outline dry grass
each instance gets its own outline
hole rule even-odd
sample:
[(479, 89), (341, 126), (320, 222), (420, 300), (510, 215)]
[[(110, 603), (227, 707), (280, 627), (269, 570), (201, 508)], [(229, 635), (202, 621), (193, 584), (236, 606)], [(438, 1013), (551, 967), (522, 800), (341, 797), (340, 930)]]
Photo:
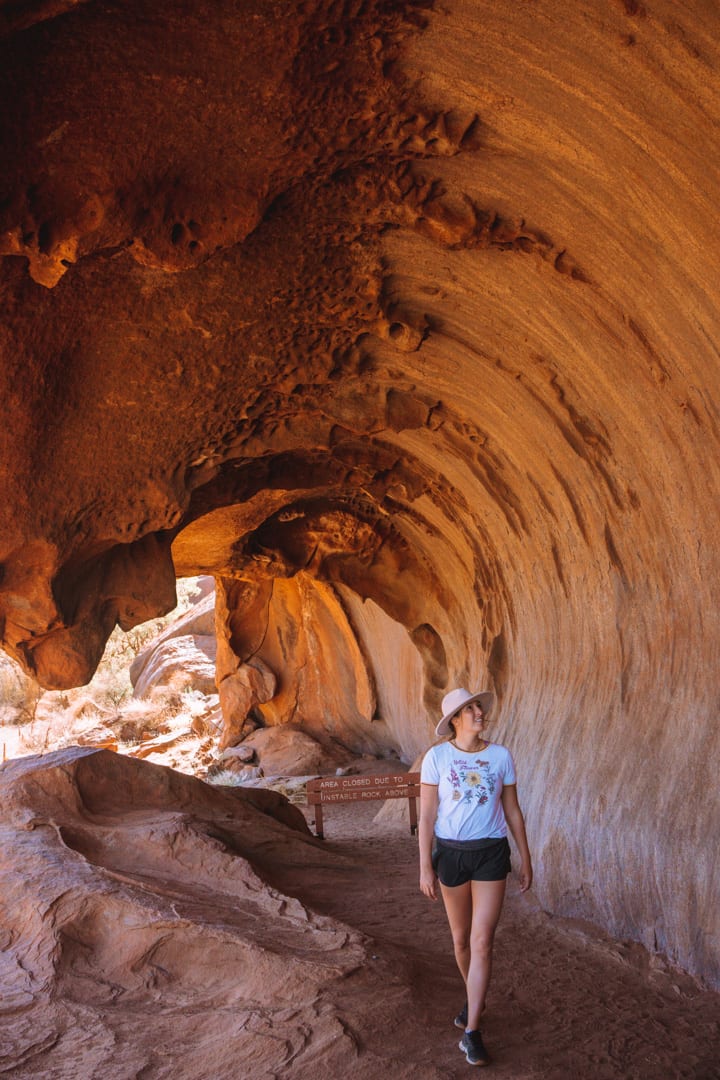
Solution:
[(214, 786), (228, 786), (239, 787), (246, 786), (246, 783), (241, 776), (234, 772), (222, 770), (208, 775), (206, 782)]
[(210, 770), (205, 781), (215, 786), (260, 787), (278, 792), (283, 795), (293, 804), (306, 805), (307, 801), (306, 784), (308, 780), (314, 779), (316, 774), (300, 777), (262, 776), (249, 780), (241, 774), (228, 770)]
[(33, 678), (26, 674), (18, 664), (7, 655), (0, 653), (0, 723), (14, 723), (21, 724), (30, 723), (35, 717), (38, 703), (43, 695), (43, 689)]

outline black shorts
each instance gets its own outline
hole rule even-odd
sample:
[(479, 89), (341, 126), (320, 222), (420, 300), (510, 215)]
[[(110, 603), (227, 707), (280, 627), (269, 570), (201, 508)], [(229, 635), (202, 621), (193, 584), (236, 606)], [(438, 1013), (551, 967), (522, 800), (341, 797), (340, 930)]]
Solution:
[(445, 841), (435, 837), (432, 860), (434, 870), (441, 884), (447, 887), (456, 887), (471, 881), (493, 881), (504, 880), (511, 871), (510, 848), (507, 837), (464, 842), (456, 841)]

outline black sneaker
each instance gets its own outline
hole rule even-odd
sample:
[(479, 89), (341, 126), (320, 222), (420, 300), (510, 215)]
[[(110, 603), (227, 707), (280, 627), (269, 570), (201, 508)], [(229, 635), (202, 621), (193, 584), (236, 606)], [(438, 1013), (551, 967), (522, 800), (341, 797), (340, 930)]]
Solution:
[(472, 1065), (483, 1066), (489, 1064), (490, 1058), (484, 1045), (480, 1030), (473, 1030), (475, 1031), (465, 1032), (459, 1044), (459, 1048), (465, 1053), (467, 1062)]
[(458, 1015), (454, 1019), (454, 1025), (464, 1031), (467, 1026), (468, 1008), (467, 1000)]

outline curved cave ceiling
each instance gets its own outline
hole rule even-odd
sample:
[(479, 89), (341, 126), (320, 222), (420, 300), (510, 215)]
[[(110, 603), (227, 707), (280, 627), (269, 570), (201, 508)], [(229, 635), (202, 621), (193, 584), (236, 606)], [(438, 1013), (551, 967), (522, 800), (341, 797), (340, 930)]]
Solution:
[[(682, 926), (690, 904), (708, 897), (709, 867), (686, 867), (695, 895), (668, 897), (680, 857), (661, 835), (663, 821), (697, 836), (699, 815), (682, 806), (665, 756), (682, 740), (685, 782), (696, 795), (715, 789), (711, 763), (717, 760), (718, 280), (717, 152), (719, 15), (706, 3), (482, 0), (294, 3), (42, 0), (0, 4), (2, 110), (0, 201), (3, 393), (0, 618), (4, 647), (50, 688), (88, 680), (116, 621), (125, 628), (173, 607), (175, 576), (203, 572), (237, 584), (306, 575), (377, 607), (405, 631), (420, 660), (420, 688), (400, 685), (416, 706), (402, 745), (408, 755), (426, 745), (442, 692), (459, 682), (492, 684), (501, 698), (502, 731), (528, 765), (524, 789), (543, 866), (538, 884), (549, 907), (591, 916), (665, 950), (691, 969), (720, 978), (719, 950)], [(641, 879), (604, 892), (599, 865), (621, 877), (623, 847), (606, 836), (631, 821)]]

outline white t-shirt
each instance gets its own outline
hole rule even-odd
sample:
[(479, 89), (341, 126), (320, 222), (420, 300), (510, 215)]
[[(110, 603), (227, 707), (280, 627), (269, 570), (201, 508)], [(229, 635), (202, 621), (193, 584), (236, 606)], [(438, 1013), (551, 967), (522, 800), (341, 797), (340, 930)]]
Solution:
[(421, 782), (438, 786), (439, 803), (434, 833), (441, 839), (458, 840), (503, 837), (507, 835), (507, 827), (501, 800), (502, 786), (517, 783), (511, 752), (501, 745), (491, 743), (481, 752), (465, 752), (448, 741), (430, 747), (423, 760), (421, 770)]

